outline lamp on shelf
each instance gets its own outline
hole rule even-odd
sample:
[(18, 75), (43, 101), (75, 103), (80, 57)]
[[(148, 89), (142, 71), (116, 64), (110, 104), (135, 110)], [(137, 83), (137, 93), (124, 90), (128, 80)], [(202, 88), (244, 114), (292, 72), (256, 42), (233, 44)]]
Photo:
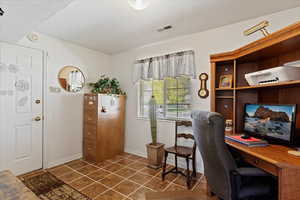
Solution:
[(244, 35), (247, 36), (248, 36), (258, 31), (261, 31), (265, 37), (269, 35), (269, 33), (266, 28), (267, 27), (269, 26), (269, 22), (265, 20), (266, 21), (263, 21), (260, 23), (244, 31)]

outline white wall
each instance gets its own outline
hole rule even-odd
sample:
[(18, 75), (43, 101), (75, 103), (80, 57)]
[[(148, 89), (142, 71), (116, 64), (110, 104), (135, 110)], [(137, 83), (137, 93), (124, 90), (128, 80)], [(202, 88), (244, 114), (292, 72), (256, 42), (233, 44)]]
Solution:
[[(137, 119), (137, 93), (135, 88), (131, 81), (132, 66), (135, 60), (147, 57), (166, 54), (179, 51), (191, 49), (195, 51), (197, 72), (199, 74), (203, 72), (210, 73), (210, 68), (209, 55), (216, 53), (233, 50), (262, 37), (262, 33), (257, 33), (249, 37), (243, 36), (242, 32), (251, 26), (263, 20), (269, 20), (271, 25), (268, 29), (273, 32), (290, 24), (294, 23), (300, 19), (300, 7), (261, 17), (203, 32), (153, 44), (138, 48), (115, 55), (112, 58), (113, 73), (120, 81), (122, 86), (128, 94), (126, 111), (126, 143), (125, 147), (127, 152), (131, 152), (145, 156), (146, 154), (145, 144), (150, 142), (150, 130), (148, 121)], [(158, 130), (159, 137), (159, 141), (169, 146), (174, 144), (174, 122), (160, 122)], [(201, 99), (196, 95), (199, 88), (199, 81), (193, 81), (193, 92), (192, 103), (193, 109), (209, 110), (210, 104), (210, 99)], [(201, 172), (203, 169), (201, 159), (198, 159), (198, 168)]]
[(82, 157), (82, 142), (83, 98), (83, 92), (76, 94), (68, 93), (63, 90), (59, 93), (50, 92), (49, 87), (59, 87), (57, 76), (60, 69), (64, 66), (71, 65), (79, 67), (83, 72), (86, 78), (86, 82), (92, 82), (97, 80), (101, 74), (110, 74), (110, 56), (102, 53), (47, 36), (45, 35), (39, 34), (39, 40), (35, 42), (30, 42), (27, 38), (23, 38), (19, 43), (19, 44), (44, 50), (46, 55), (45, 58), (46, 63), (45, 68), (45, 76), (46, 80), (45, 91), (45, 122), (44, 120), (46, 141), (44, 154), (45, 156), (45, 167), (49, 167)]
[[(66, 65), (73, 65), (78, 67), (84, 72), (88, 82), (96, 81), (100, 74), (114, 75), (120, 80), (122, 87), (128, 94), (126, 111), (126, 151), (144, 156), (146, 156), (145, 144), (150, 142), (150, 133), (149, 122), (145, 120), (139, 120), (136, 118), (137, 108), (137, 95), (136, 90), (131, 81), (132, 79), (131, 75), (133, 62), (137, 59), (191, 49), (195, 51), (196, 59), (197, 73), (205, 72), (209, 73), (209, 54), (232, 50), (257, 39), (261, 37), (260, 32), (250, 37), (244, 37), (241, 32), (249, 27), (265, 19), (271, 21), (270, 31), (273, 32), (300, 19), (300, 8), (295, 8), (270, 15), (230, 25), (207, 31), (149, 45), (124, 52), (117, 55), (111, 56), (76, 45), (44, 35), (39, 34), (39, 40), (35, 42), (31, 42), (26, 38), (22, 39), (19, 44), (43, 50), (47, 52), (45, 70), (46, 83), (45, 88), (45, 135), (46, 139), (45, 150), (45, 166), (47, 167), (56, 165), (82, 156), (82, 93), (78, 94), (73, 94), (67, 93), (63, 90), (59, 93), (53, 93), (49, 91), (49, 86), (58, 87), (57, 75), (60, 69)], [(174, 122), (163, 121), (158, 124), (159, 136), (159, 141), (164, 143), (168, 146), (174, 143)], [(192, 109), (209, 110), (209, 98), (204, 100), (197, 97), (197, 91), (199, 88), (199, 80), (193, 81)], [(203, 170), (201, 158), (198, 162), (199, 171)]]

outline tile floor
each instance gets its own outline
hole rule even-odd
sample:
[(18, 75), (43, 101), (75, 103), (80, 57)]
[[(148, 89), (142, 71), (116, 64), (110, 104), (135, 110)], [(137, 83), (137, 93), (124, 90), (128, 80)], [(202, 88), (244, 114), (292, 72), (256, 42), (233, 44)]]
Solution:
[[(144, 200), (144, 195), (146, 192), (157, 191), (171, 191), (186, 190), (186, 178), (180, 175), (168, 174), (165, 181), (162, 181), (161, 176), (161, 170), (156, 170), (148, 168), (146, 159), (135, 155), (125, 153), (112, 159), (110, 159), (98, 164), (89, 163), (82, 160), (76, 160), (47, 170), (60, 179), (86, 195), (92, 199), (99, 200)], [(205, 178), (199, 173), (195, 179), (194, 179), (191, 190), (201, 192), (206, 197), (206, 185)], [(207, 199), (215, 199), (211, 198), (207, 197)]]

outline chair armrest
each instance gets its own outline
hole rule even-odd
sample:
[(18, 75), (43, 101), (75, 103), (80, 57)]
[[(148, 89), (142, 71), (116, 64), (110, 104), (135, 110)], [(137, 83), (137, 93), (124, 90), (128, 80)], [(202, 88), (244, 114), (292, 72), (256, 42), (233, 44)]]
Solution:
[(235, 171), (241, 176), (247, 176), (262, 177), (270, 176), (272, 175), (258, 168), (250, 168), (246, 167), (248, 168), (237, 168)]
[(242, 185), (242, 180), (241, 176), (236, 170), (232, 170), (231, 172), (230, 170), (230, 179), (232, 191), (231, 194), (231, 199), (234, 200), (239, 200), (238, 195), (240, 191), (240, 189)]

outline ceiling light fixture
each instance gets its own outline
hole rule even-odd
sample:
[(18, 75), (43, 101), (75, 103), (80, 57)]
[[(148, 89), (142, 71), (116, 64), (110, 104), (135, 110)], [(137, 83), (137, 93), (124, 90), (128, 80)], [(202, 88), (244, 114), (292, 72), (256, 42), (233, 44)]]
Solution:
[(148, 7), (150, 3), (149, 2), (148, 0), (128, 0), (129, 5), (134, 9), (137, 10), (142, 10)]

